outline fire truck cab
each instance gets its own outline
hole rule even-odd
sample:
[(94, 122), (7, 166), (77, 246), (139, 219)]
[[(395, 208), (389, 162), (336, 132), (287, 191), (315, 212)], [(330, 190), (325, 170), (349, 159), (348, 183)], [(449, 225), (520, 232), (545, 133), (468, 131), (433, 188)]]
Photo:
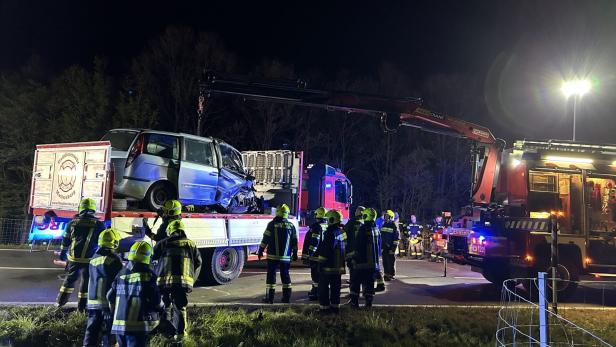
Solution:
[[(504, 152), (494, 199), (499, 207), (492, 210), (489, 217), (483, 218), (473, 226), (473, 233), (469, 234), (467, 259), (475, 271), (482, 272), (485, 278), (494, 283), (502, 283), (503, 279), (521, 277), (536, 277), (536, 272), (550, 269), (551, 244), (550, 215), (556, 215), (558, 223), (558, 251), (559, 257), (558, 274), (562, 279), (576, 281), (582, 276), (607, 277), (616, 275), (616, 146), (564, 141), (533, 141), (523, 140), (514, 142), (513, 148)], [(575, 290), (574, 283), (563, 290)]]

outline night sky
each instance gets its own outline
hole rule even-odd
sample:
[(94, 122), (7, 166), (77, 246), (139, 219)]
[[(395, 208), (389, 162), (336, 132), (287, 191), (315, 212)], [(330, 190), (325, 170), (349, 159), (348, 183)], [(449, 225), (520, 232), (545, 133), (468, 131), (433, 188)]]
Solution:
[(109, 58), (111, 73), (125, 72), (132, 58), (140, 53), (149, 39), (153, 39), (169, 25), (181, 25), (220, 34), (229, 49), (236, 52), (245, 65), (255, 64), (265, 58), (275, 58), (295, 66), (297, 71), (320, 70), (333, 76), (343, 68), (357, 75), (373, 75), (382, 62), (392, 62), (411, 78), (418, 91), (425, 80), (438, 74), (463, 76), (477, 81), (479, 86), (469, 97), (481, 99), (482, 110), (463, 118), (488, 126), (500, 138), (567, 138), (571, 136), (571, 115), (567, 113), (566, 102), (559, 89), (563, 79), (577, 75), (593, 79), (594, 89), (584, 97), (578, 110), (578, 138), (586, 141), (615, 143), (616, 119), (613, 115), (616, 103), (616, 1), (378, 1), (367, 2), (349, 1), (210, 1), (188, 2), (122, 1), (40, 1), (0, 0), (0, 70), (14, 70), (34, 54), (38, 55), (53, 69), (59, 70), (72, 64), (89, 65), (97, 54)]

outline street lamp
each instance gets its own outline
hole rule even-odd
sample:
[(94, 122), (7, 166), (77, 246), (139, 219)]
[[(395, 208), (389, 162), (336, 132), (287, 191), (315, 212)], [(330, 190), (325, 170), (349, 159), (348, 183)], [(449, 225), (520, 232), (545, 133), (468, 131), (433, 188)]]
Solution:
[(585, 80), (578, 80), (564, 81), (561, 90), (567, 99), (571, 96), (575, 97), (574, 98), (573, 103), (573, 141), (577, 140), (576, 139), (576, 112), (578, 99), (590, 91), (591, 87), (590, 81), (583, 79)]

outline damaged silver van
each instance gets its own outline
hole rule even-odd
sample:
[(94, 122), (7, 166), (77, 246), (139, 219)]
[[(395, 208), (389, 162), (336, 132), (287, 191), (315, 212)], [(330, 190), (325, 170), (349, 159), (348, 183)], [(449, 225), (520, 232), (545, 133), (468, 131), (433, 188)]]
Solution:
[(112, 129), (101, 139), (111, 142), (112, 151), (111, 155), (115, 173), (114, 198), (140, 201), (144, 207), (154, 211), (160, 208), (167, 199), (177, 198), (184, 204), (212, 207), (216, 210), (233, 213), (242, 213), (249, 212), (255, 201), (252, 178), (245, 170), (241, 153), (233, 147), (223, 141), (209, 137), (201, 137), (189, 134), (137, 129)]

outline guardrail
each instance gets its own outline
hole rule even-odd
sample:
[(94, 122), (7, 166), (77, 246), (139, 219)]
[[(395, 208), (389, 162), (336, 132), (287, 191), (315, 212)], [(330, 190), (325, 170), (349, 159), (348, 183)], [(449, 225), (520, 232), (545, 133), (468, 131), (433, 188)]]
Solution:
[(9, 245), (20, 245), (28, 243), (28, 235), (30, 230), (32, 219), (22, 219), (0, 218), (0, 244)]

